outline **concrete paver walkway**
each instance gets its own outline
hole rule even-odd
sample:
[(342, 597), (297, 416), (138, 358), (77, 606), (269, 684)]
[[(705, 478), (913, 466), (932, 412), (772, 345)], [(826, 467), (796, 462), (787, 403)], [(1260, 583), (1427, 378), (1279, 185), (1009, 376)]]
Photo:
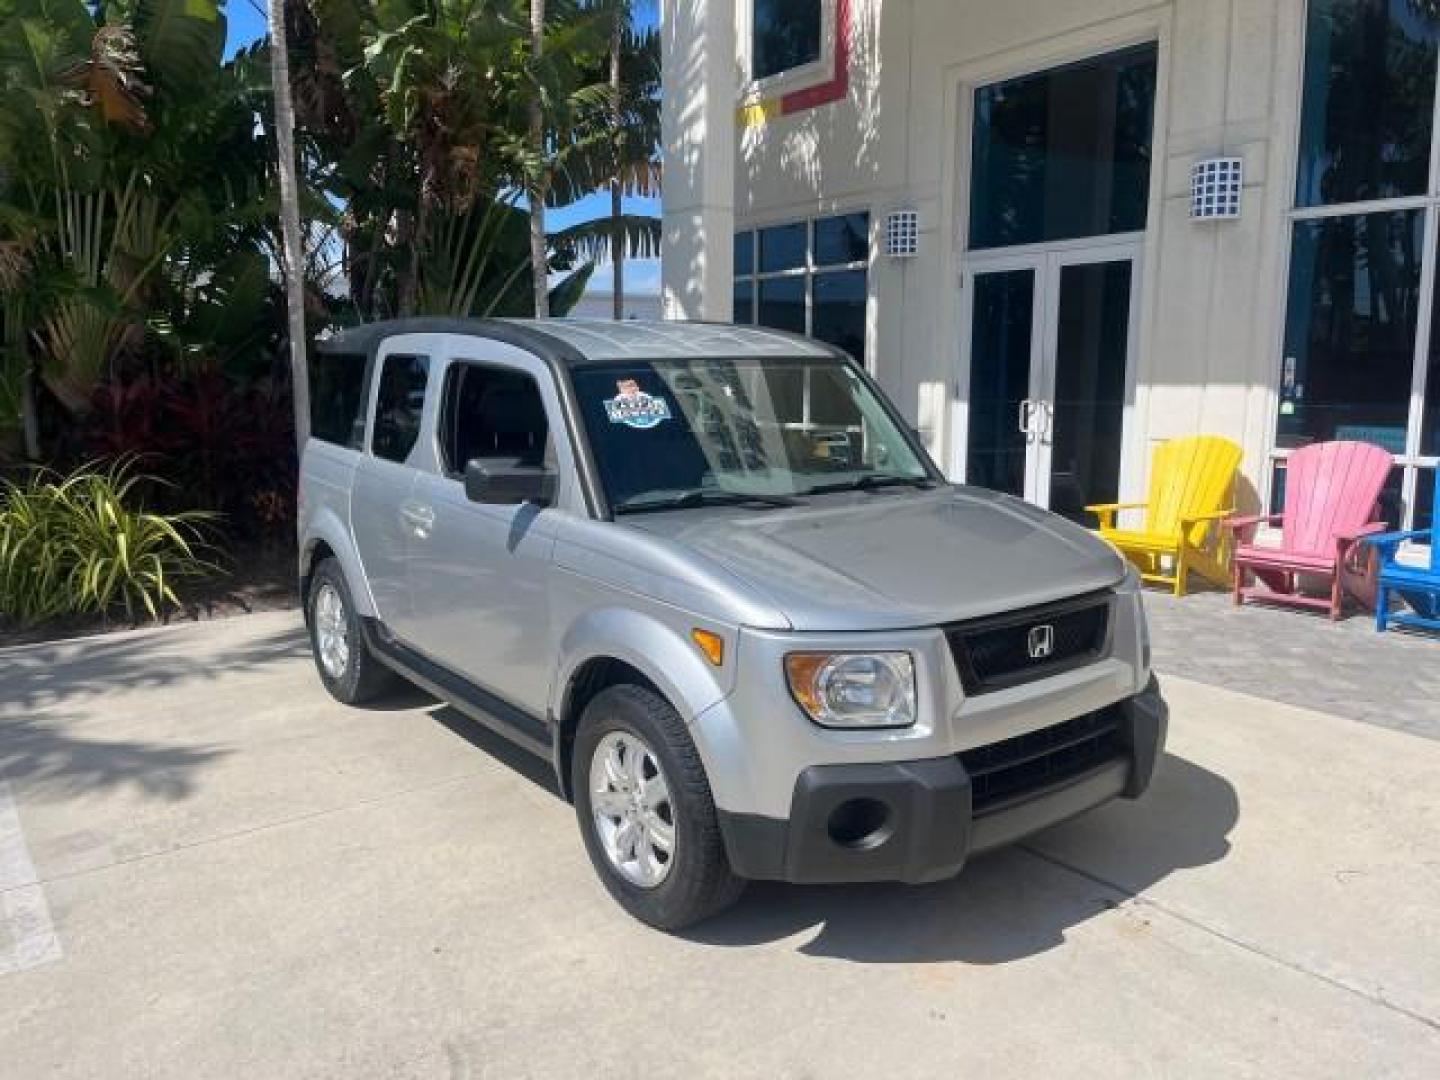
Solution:
[(544, 767), (418, 695), (385, 710), (351, 711), (329, 701), (315, 679), (294, 616), (284, 614), (0, 653), (0, 780), (14, 809), (10, 849), (27, 855), (0, 861), (0, 1073), (7, 1077), (437, 1077), (619, 1075), (887, 1077), (1089, 1075), (1440, 1076), (1440, 743), (1171, 676), (1172, 747), (1154, 791), (1140, 804), (1116, 804), (973, 864), (957, 881), (925, 888), (753, 888), (738, 910), (680, 939), (653, 933), (627, 918), (608, 900), (585, 859), (571, 811), (549, 788)]
[(1217, 592), (1198, 593), (1179, 599), (1161, 592), (1146, 592), (1158, 669), (1166, 673), (1440, 740), (1440, 637), (1395, 632), (1376, 634), (1372, 617), (1360, 612), (1334, 625), (1324, 617), (1289, 609), (1251, 605), (1235, 609), (1227, 595)]

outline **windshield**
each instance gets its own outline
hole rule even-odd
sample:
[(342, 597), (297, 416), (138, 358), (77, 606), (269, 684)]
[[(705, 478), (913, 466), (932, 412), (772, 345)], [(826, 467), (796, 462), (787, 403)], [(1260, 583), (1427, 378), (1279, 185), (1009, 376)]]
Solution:
[(620, 513), (721, 503), (781, 505), (821, 492), (906, 484), (929, 485), (930, 471), (865, 381), (846, 362), (827, 358), (783, 360), (767, 359), (675, 359), (621, 362), (573, 369), (572, 378), (601, 480), (613, 511)]

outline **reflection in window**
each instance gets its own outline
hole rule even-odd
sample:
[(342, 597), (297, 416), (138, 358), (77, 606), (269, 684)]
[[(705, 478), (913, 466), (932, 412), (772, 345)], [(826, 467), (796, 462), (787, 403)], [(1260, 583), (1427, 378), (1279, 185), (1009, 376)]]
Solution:
[(970, 246), (979, 249), (1143, 230), (1147, 217), (1158, 48), (1151, 44), (977, 90), (974, 105)]
[(1427, 190), (1440, 19), (1430, 6), (1407, 0), (1310, 0), (1296, 204), (1313, 206), (1423, 194)]
[(819, 61), (821, 53), (822, 0), (753, 0), (753, 22), (751, 52), (751, 79), (762, 79)]
[(1296, 221), (1294, 228), (1285, 346), (1280, 395), (1279, 445), (1290, 446), (1336, 438), (1369, 441), (1397, 453), (1404, 453), (1418, 316), (1424, 211), (1401, 211), (1360, 216)]

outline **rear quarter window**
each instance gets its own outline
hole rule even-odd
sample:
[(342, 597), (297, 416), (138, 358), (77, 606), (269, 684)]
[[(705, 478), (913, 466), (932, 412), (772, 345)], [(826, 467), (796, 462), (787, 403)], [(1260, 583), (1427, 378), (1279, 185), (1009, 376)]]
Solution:
[(363, 447), (364, 437), (363, 403), (366, 366), (366, 356), (359, 354), (312, 351), (309, 358), (309, 376), (311, 437), (357, 450)]

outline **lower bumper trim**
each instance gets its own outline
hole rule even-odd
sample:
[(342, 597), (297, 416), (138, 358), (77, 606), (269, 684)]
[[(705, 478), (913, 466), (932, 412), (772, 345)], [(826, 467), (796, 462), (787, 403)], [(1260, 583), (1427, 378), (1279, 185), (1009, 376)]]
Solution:
[(813, 766), (798, 777), (788, 820), (720, 811), (720, 822), (732, 868), (741, 877), (799, 883), (892, 882), (924, 883), (955, 876), (969, 856), (1005, 845), (1075, 816), (1116, 797), (1136, 798), (1148, 788), (1163, 750), (1169, 714), (1154, 679), (1145, 692), (1120, 704), (1123, 754), (989, 813), (973, 814), (971, 781), (958, 755), (918, 761)]

